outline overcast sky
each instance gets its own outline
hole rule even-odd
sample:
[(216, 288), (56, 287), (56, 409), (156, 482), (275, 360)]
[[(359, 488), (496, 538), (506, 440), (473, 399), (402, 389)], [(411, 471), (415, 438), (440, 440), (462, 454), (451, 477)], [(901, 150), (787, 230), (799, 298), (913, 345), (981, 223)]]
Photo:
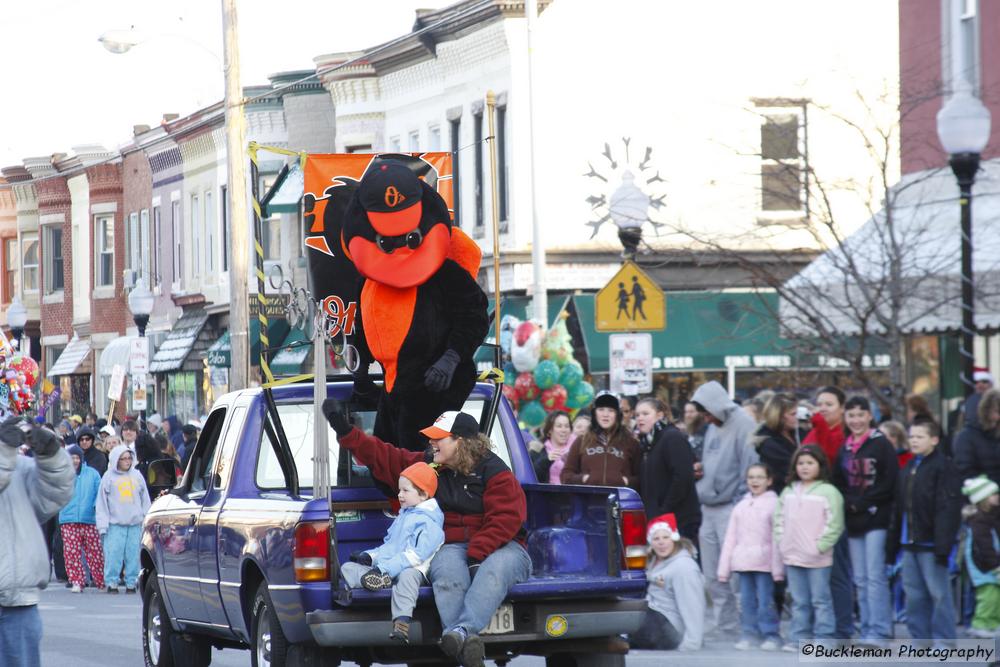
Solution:
[[(223, 98), (221, 4), (218, 0), (173, 0), (169, 2), (146, 0), (34, 0), (6, 4), (0, 24), (0, 62), (4, 62), (3, 83), (5, 94), (0, 109), (0, 167), (20, 164), (25, 157), (70, 151), (76, 145), (99, 143), (112, 150), (128, 140), (134, 124), (156, 125), (164, 112), (187, 114)], [(267, 75), (282, 71), (313, 68), (316, 55), (369, 47), (410, 32), (416, 7), (438, 8), (451, 4), (450, 0), (241, 0), (238, 5), (243, 85), (267, 84)], [(107, 52), (97, 40), (106, 30), (134, 28), (148, 36), (147, 41), (122, 56)]]

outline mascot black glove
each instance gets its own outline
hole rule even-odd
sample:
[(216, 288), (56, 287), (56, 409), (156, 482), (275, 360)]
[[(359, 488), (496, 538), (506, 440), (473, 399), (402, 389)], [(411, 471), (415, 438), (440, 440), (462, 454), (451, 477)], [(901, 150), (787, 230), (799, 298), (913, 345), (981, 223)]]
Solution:
[(24, 441), (24, 433), (20, 427), (21, 419), (15, 416), (11, 416), (0, 424), (0, 442), (8, 446), (16, 448), (20, 446)]
[(339, 437), (346, 436), (353, 428), (346, 415), (340, 402), (332, 398), (327, 398), (324, 402), (322, 407), (324, 415), (331, 426)]
[(371, 556), (367, 551), (357, 551), (350, 554), (350, 561), (371, 567), (373, 563)]
[(60, 451), (61, 445), (60, 439), (51, 431), (43, 427), (35, 426), (28, 434), (25, 440), (31, 447), (38, 458), (45, 458), (53, 456)]
[(432, 391), (439, 392), (443, 391), (449, 387), (455, 370), (460, 360), (459, 354), (450, 348), (425, 372), (424, 382), (425, 386)]

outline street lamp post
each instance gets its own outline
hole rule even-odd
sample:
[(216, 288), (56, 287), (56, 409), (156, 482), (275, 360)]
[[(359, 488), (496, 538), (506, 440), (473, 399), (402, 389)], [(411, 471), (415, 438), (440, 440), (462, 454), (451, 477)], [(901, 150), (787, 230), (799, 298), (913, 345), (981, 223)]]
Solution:
[[(154, 295), (146, 285), (145, 278), (139, 278), (135, 286), (128, 295), (128, 306), (133, 316), (134, 321), (138, 329), (140, 338), (145, 338), (146, 327), (153, 309), (155, 299)], [(145, 426), (145, 408), (140, 413), (140, 422)], [(145, 387), (146, 377), (138, 378), (140, 385)]]
[(28, 318), (28, 313), (25, 307), (17, 296), (14, 296), (7, 312), (7, 320), (14, 338), (14, 345), (17, 350), (21, 352), (21, 344), (23, 332)]
[(962, 312), (961, 337), (962, 379), (965, 397), (973, 393), (974, 341), (975, 331), (973, 270), (972, 261), (972, 189), (979, 166), (981, 154), (989, 139), (991, 122), (989, 110), (972, 93), (971, 87), (967, 82), (961, 81), (947, 103), (937, 113), (937, 131), (941, 145), (950, 156), (949, 163), (956, 177), (960, 191), (961, 225), (961, 306)]
[(624, 249), (624, 255), (629, 259), (634, 260), (639, 245), (642, 239), (642, 225), (648, 218), (650, 199), (635, 183), (635, 178), (631, 171), (625, 171), (622, 177), (622, 183), (611, 196), (609, 207), (610, 216), (618, 228), (618, 235)]

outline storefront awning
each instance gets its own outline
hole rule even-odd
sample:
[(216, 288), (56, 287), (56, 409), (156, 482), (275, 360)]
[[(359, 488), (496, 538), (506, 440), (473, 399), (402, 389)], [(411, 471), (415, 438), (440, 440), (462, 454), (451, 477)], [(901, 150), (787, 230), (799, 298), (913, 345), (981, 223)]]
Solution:
[(278, 178), (269, 192), (265, 193), (262, 203), (263, 214), (265, 218), (276, 213), (297, 213), (304, 191), (304, 174), (297, 161), (293, 165), (281, 171)]
[[(231, 366), (231, 351), (230, 334), (228, 330), (206, 350), (206, 360), (210, 366), (227, 368)], [(281, 346), (289, 332), (289, 326), (286, 319), (269, 319), (268, 331), (270, 347), (274, 349)], [(254, 317), (249, 323), (250, 353), (250, 366), (259, 366), (261, 348), (260, 335), (260, 321)]]
[(76, 374), (78, 369), (91, 350), (89, 339), (80, 339), (75, 333), (73, 338), (67, 345), (59, 357), (49, 370), (46, 377), (51, 377)]
[(274, 375), (295, 375), (303, 372), (302, 366), (312, 348), (307, 342), (305, 332), (297, 327), (289, 330), (281, 349), (274, 357), (271, 363), (271, 370)]
[[(666, 330), (653, 332), (653, 371), (689, 371), (724, 370), (730, 365), (743, 369), (767, 370), (794, 367), (799, 365), (790, 343), (780, 338), (776, 319), (777, 297), (774, 293), (667, 292), (666, 296), (667, 312)], [(606, 373), (609, 367), (609, 334), (595, 331), (594, 295), (577, 295), (573, 297), (584, 335), (591, 372)]]
[(205, 310), (198, 308), (184, 313), (177, 321), (172, 329), (158, 349), (150, 363), (149, 369), (151, 373), (161, 373), (175, 371), (181, 368), (194, 345), (209, 316)]
[(108, 344), (100, 353), (99, 372), (100, 376), (112, 376), (114, 365), (121, 365), (128, 374), (130, 365), (131, 342), (132, 338), (126, 336), (117, 338)]

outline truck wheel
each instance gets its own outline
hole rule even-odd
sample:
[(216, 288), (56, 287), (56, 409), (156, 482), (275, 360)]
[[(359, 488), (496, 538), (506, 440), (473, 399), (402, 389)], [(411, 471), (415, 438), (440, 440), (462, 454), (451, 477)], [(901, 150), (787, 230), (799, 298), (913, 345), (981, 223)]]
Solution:
[(156, 572), (149, 574), (143, 593), (143, 629), (142, 642), (145, 667), (174, 667), (174, 663), (170, 640), (173, 630), (166, 612), (158, 584)]
[(209, 667), (211, 660), (211, 645), (205, 641), (176, 633), (171, 626), (159, 587), (155, 571), (149, 575), (143, 594), (143, 646), (144, 662), (147, 667)]
[(279, 621), (268, 593), (266, 580), (259, 585), (253, 601), (252, 610), (252, 638), (251, 655), (253, 667), (285, 667), (290, 644), (283, 634)]
[(625, 655), (609, 653), (580, 654), (572, 653), (561, 653), (546, 657), (546, 667), (625, 667)]

